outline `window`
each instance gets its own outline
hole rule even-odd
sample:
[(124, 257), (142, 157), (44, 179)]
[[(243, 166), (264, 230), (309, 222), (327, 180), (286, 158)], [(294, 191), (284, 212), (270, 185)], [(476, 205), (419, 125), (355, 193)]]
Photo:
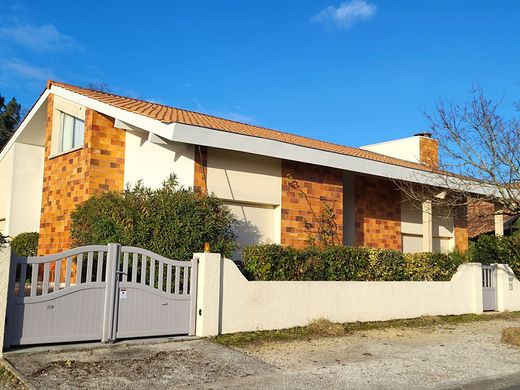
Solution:
[(60, 111), (60, 133), (59, 152), (63, 152), (82, 146), (84, 143), (84, 121), (80, 119)]

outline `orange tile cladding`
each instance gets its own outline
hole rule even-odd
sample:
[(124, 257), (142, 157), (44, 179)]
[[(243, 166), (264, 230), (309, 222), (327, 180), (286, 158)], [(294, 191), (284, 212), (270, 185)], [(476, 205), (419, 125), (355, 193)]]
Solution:
[(461, 252), (465, 253), (468, 249), (469, 244), (468, 239), (468, 233), (467, 210), (467, 206), (461, 206), (456, 210), (454, 218), (454, 225), (455, 247)]
[(194, 171), (194, 190), (199, 192), (206, 193), (207, 191), (207, 147), (203, 146), (195, 146)]
[(53, 95), (48, 96), (47, 121), (45, 137), (45, 150), (44, 173), (38, 254), (43, 255), (56, 253), (70, 248), (72, 244), (70, 234), (70, 214), (78, 203), (83, 201), (99, 191), (123, 189), (124, 177), (125, 131), (114, 128), (114, 119), (105, 116), (87, 108), (85, 120), (85, 143), (82, 149), (50, 158), (53, 114)]
[(401, 225), (401, 198), (400, 191), (393, 182), (389, 180), (372, 177), (355, 175), (355, 240), (356, 246), (360, 246), (398, 250), (402, 250)]
[(419, 145), (420, 153), (420, 161), (430, 166), (437, 168), (439, 164), (438, 145), (438, 141), (432, 138), (420, 137)]
[[(306, 246), (308, 237), (304, 224), (304, 219), (315, 224), (315, 219), (311, 209), (318, 215), (323, 202), (333, 205), (336, 216), (336, 222), (338, 226), (338, 234), (339, 244), (343, 239), (343, 175), (342, 171), (331, 168), (314, 165), (283, 160), (282, 165), (281, 238), (282, 245), (287, 245), (299, 248)], [(301, 189), (308, 196), (309, 202), (308, 204), (304, 196), (295, 189), (291, 188), (289, 184), (293, 179), (297, 181)], [(289, 174), (292, 180), (288, 178)]]

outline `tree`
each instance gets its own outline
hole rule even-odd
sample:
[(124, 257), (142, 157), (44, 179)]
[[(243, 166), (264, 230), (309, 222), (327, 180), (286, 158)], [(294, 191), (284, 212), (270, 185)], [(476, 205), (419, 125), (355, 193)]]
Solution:
[(108, 84), (103, 82), (99, 83), (90, 82), (89, 84), (88, 82), (87, 88), (93, 90), (100, 92), (107, 93), (113, 93), (112, 89), (111, 88)]
[[(434, 112), (425, 114), (433, 136), (439, 143), (440, 164), (438, 169), (433, 169), (429, 174), (433, 173), (436, 186), (411, 184), (400, 181), (399, 186), (410, 199), (419, 203), (427, 199), (454, 210), (474, 202), (488, 202), (497, 205), (497, 209), (491, 208), (492, 214), (515, 215), (520, 214), (520, 117), (514, 115), (508, 119), (499, 113), (500, 102), (486, 98), (481, 88), (475, 87), (470, 101), (462, 104), (440, 100)], [(515, 113), (520, 113), (520, 103), (514, 103)], [(475, 195), (475, 190), (485, 190), (485, 194)]]
[(20, 121), (21, 117), (21, 105), (17, 103), (16, 98), (13, 97), (6, 105), (5, 102), (5, 98), (0, 95), (0, 151), (5, 146), (14, 133)]

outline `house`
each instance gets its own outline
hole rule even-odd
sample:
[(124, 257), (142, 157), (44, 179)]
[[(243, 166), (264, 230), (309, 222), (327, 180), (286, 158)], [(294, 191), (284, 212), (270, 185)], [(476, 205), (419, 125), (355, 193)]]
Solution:
[(360, 148), (339, 145), (153, 103), (56, 82), (50, 80), (45, 89), (0, 155), (0, 229), (10, 236), (26, 231), (40, 231), (39, 255), (58, 252), (70, 247), (70, 213), (78, 203), (101, 191), (123, 189), (124, 185), (142, 179), (147, 186), (156, 187), (173, 171), (182, 185), (214, 193), (226, 202), (242, 224), (237, 232), (240, 244), (246, 245), (258, 242), (270, 242), (301, 247), (305, 245), (307, 237), (302, 220), (311, 215), (309, 204), (289, 183), (297, 179), (301, 189), (308, 197), (311, 207), (319, 208), (323, 201), (331, 202), (336, 213), (340, 239), (344, 244), (401, 250), (408, 252), (466, 250), (468, 245), (467, 212), (462, 208), (452, 213), (433, 209), (433, 216), (410, 205), (396, 185), (396, 180), (436, 182), (432, 172), (438, 161), (437, 142), (426, 134)]

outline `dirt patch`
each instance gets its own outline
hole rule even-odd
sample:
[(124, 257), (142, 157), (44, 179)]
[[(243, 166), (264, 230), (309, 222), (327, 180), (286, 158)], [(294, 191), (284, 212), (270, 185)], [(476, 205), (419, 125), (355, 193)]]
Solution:
[(65, 352), (55, 352), (9, 355), (8, 360), (38, 388), (71, 389), (106, 389), (110, 388), (127, 389), (159, 389), (181, 387), (191, 385), (200, 385), (217, 381), (230, 381), (244, 376), (257, 375), (271, 371), (272, 367), (254, 358), (246, 356), (239, 352), (202, 340), (185, 342), (174, 342), (148, 345), (113, 347), (87, 351)]
[(509, 344), (517, 346), (520, 346), (520, 327), (511, 327), (504, 329), (502, 333), (502, 341)]
[(316, 335), (321, 335), (325, 337), (338, 337), (347, 335), (348, 332), (344, 325), (338, 323), (334, 323), (328, 320), (322, 318), (309, 322), (308, 328), (309, 334)]

